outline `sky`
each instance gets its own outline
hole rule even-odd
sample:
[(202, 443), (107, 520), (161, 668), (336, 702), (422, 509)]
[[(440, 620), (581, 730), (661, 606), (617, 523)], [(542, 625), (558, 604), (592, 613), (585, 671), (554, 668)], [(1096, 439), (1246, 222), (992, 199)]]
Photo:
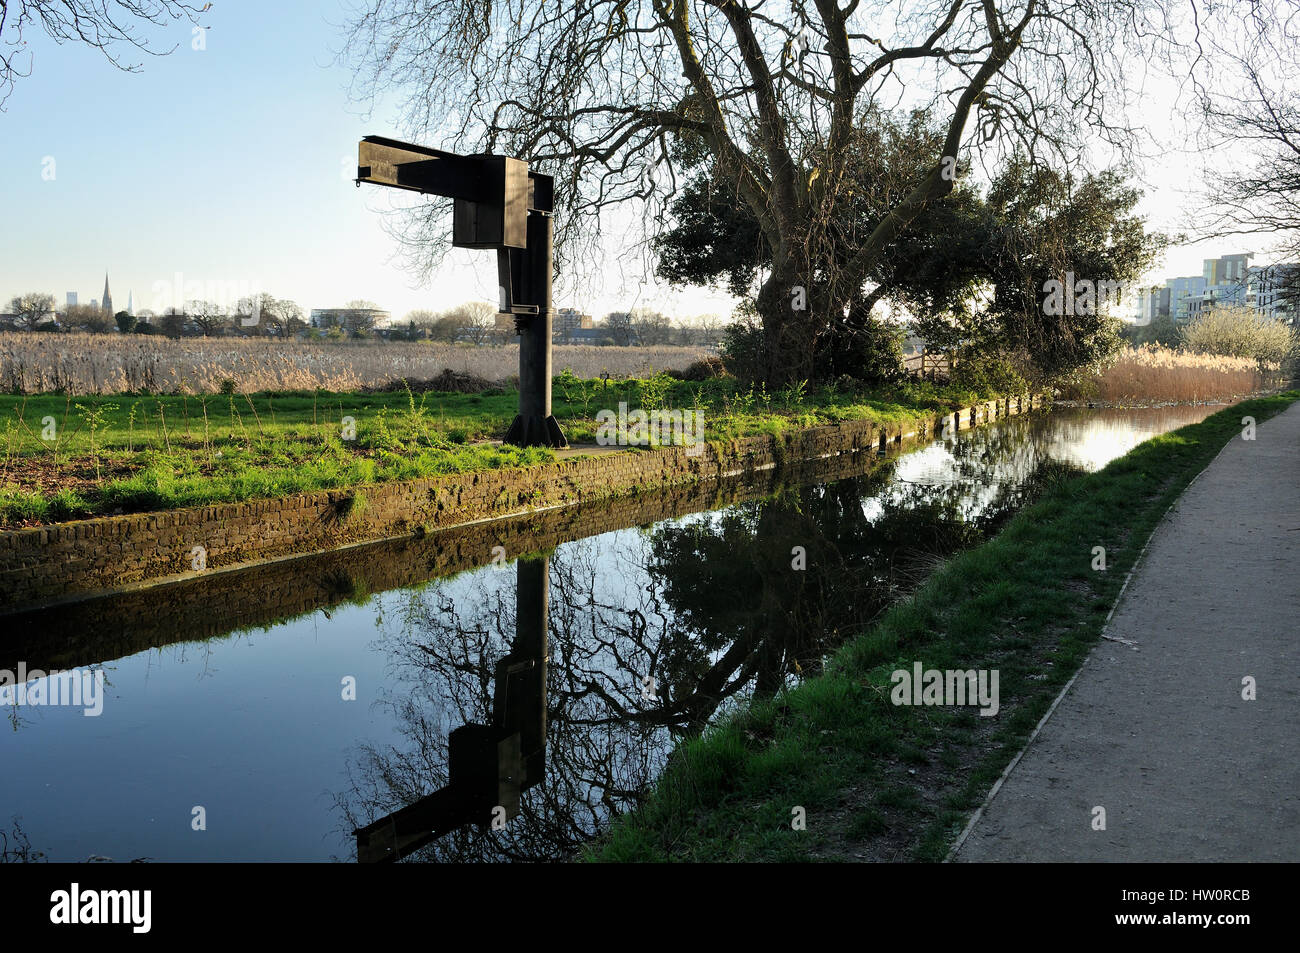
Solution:
[[(188, 24), (150, 34), (158, 48), (178, 47), (169, 56), (125, 55), (142, 69), (132, 74), (115, 70), (99, 52), (78, 44), (56, 45), (35, 28), (25, 33), (33, 53), (31, 76), (19, 78), (1, 116), (0, 179), (6, 226), (0, 239), (0, 302), (36, 289), (54, 294), (59, 307), (72, 290), (83, 304), (100, 297), (107, 270), (115, 306), (158, 311), (188, 297), (225, 297), (240, 289), (293, 299), (307, 311), (369, 298), (398, 318), (414, 308), (442, 310), (466, 300), (497, 300), (493, 253), (457, 250), (423, 287), (414, 286), (380, 214), (393, 203), (385, 189), (354, 186), (357, 141), (366, 134), (390, 134), (397, 124), (384, 103), (368, 119), (347, 95), (349, 72), (334, 61), (346, 12), (336, 0), (277, 0), (273, 3), (225, 0), (204, 15), (207, 33), (193, 35)], [(1142, 206), (1154, 227), (1176, 229), (1187, 214), (1200, 180), (1172, 111), (1174, 90), (1165, 83), (1149, 98), (1150, 125), (1161, 159), (1144, 170), (1149, 192)], [(701, 290), (673, 291), (611, 262), (605, 278), (576, 299), (555, 302), (597, 315), (633, 307), (654, 307), (676, 317), (729, 313), (734, 303), (728, 295)], [(1201, 273), (1201, 258), (1257, 249), (1258, 242), (1248, 239), (1174, 249), (1150, 278)]]

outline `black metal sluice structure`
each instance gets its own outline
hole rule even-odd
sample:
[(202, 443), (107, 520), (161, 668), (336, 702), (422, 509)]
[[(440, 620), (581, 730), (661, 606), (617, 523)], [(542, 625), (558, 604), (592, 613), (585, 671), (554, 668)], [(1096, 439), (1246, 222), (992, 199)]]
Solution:
[(448, 740), (448, 784), (428, 795), (355, 831), (358, 863), (390, 862), (402, 859), (463, 825), (477, 825), (481, 830), (500, 829), (520, 813), (522, 793), (542, 782), (546, 769), (549, 558), (520, 559), (516, 565), (516, 632), (510, 653), (496, 663), (491, 724), (468, 723), (451, 731)]
[(565, 448), (567, 442), (551, 411), (553, 303), (552, 299), (554, 183), (552, 177), (531, 171), (526, 161), (491, 154), (466, 156), (370, 135), (359, 142), (357, 185), (365, 182), (453, 199), (453, 247), (497, 250), (500, 312), (513, 315), (519, 340), (519, 412), (503, 439), (508, 444)]

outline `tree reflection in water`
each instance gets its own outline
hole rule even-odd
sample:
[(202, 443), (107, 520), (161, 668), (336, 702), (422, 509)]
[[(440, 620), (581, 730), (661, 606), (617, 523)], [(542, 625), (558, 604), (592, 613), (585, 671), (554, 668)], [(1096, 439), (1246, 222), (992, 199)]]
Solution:
[[(1055, 462), (1031, 418), (959, 435), (852, 479), (787, 489), (767, 500), (562, 545), (526, 583), (526, 572), (482, 570), (379, 598), (381, 639), (394, 678), (415, 689), (388, 693), (382, 702), (407, 740), (402, 748), (362, 746), (350, 768), (350, 787), (335, 797), (347, 828), (383, 828), (396, 812), (426, 833), (411, 859), (450, 861), (548, 860), (572, 855), (610, 816), (631, 806), (659, 774), (678, 737), (699, 731), (740, 698), (773, 695), (792, 680), (818, 672), (835, 648), (927, 576), (941, 559), (986, 539), (1048, 482), (1075, 469)], [(531, 671), (545, 680), (534, 688), (545, 706), (520, 730), (518, 694)], [(543, 723), (545, 780), (527, 776), (528, 732)], [(519, 616), (538, 612), (538, 593), (548, 626)]]

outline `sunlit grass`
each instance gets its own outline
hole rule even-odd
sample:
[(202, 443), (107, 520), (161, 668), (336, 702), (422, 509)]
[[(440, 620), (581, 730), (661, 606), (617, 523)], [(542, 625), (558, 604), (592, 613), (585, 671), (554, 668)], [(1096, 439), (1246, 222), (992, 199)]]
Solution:
[[(379, 393), (308, 391), (182, 395), (127, 394), (75, 397), (70, 395), (0, 396), (0, 525), (29, 525), (106, 513), (166, 509), (507, 467), (526, 467), (555, 458), (549, 450), (508, 448), (497, 443), (517, 411), (518, 393), (496, 388), (475, 394), (401, 391)], [(851, 420), (898, 424), (929, 412), (961, 406), (984, 396), (922, 383), (873, 392), (796, 385), (774, 392), (738, 384), (732, 377), (693, 382), (668, 377), (592, 379), (564, 373), (554, 379), (553, 411), (572, 444), (595, 443), (599, 412), (628, 408), (693, 411), (701, 416), (703, 440), (716, 443)]]

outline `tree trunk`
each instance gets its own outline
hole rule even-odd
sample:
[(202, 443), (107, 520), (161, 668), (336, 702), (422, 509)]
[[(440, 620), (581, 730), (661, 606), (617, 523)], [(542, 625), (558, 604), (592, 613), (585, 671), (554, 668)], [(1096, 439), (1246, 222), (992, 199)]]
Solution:
[(761, 365), (761, 378), (772, 388), (804, 380), (817, 379), (817, 340), (827, 325), (826, 303), (820, 290), (810, 286), (791, 269), (773, 270), (760, 289), (756, 302), (764, 333), (764, 353)]

